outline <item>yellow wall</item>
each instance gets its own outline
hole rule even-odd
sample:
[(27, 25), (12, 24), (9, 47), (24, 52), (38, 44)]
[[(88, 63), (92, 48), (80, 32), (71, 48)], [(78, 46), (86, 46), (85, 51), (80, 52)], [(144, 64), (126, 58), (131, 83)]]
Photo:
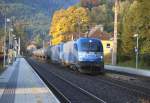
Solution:
[[(104, 51), (104, 55), (106, 55), (111, 54), (111, 50), (113, 46), (113, 41), (109, 40), (102, 40), (103, 47)], [(108, 46), (110, 43), (110, 47)]]

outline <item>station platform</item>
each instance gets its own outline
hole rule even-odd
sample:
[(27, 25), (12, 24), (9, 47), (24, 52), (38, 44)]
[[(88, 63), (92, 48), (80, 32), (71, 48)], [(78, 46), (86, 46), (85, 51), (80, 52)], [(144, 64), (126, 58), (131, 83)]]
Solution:
[(138, 68), (139, 69), (128, 67), (115, 66), (109, 65), (105, 65), (105, 69), (108, 70), (110, 70), (118, 72), (127, 73), (136, 75), (141, 76), (148, 77), (149, 79), (150, 75), (150, 70), (145, 70)]
[(0, 103), (60, 103), (60, 102), (57, 98), (46, 85), (40, 78), (37, 74), (27, 62), (24, 58), (19, 58), (12, 64), (14, 65), (8, 66), (8, 67), (4, 72), (0, 74)]

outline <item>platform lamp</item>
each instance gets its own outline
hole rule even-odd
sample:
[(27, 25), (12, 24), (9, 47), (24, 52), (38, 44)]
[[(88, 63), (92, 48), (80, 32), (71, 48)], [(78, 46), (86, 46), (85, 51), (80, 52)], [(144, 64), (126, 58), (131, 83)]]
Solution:
[(5, 69), (6, 63), (6, 42), (7, 30), (7, 23), (11, 22), (10, 21), (10, 19), (8, 17), (7, 19), (5, 15), (5, 23), (4, 34), (5, 32), (4, 41), (4, 50), (3, 48), (4, 52), (3, 50), (4, 54), (3, 66)]
[(139, 49), (139, 34), (134, 34), (134, 36), (132, 37), (136, 38), (136, 45), (135, 49), (136, 57), (136, 70), (138, 67), (138, 61)]
[(9, 28), (9, 49), (11, 49), (12, 45), (12, 36), (13, 28)]

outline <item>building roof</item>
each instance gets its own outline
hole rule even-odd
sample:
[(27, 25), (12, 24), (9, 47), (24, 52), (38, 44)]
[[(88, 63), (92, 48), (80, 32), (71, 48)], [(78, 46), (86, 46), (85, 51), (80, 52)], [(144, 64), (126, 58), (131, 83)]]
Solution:
[(100, 38), (98, 39), (105, 40), (112, 40), (112, 35), (102, 31), (102, 29), (96, 26), (92, 28), (89, 33), (89, 37)]

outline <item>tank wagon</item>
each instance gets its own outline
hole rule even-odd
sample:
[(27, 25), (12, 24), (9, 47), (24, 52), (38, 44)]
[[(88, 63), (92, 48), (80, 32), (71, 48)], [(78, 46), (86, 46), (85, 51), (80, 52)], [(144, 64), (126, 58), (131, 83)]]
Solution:
[(46, 53), (47, 49), (42, 48), (40, 49), (34, 50), (32, 54), (37, 57), (46, 58), (47, 57)]
[(50, 60), (54, 63), (60, 63), (60, 45), (54, 45), (56, 46), (52, 46), (51, 45), (50, 50), (46, 50), (51, 52), (49, 54)]

